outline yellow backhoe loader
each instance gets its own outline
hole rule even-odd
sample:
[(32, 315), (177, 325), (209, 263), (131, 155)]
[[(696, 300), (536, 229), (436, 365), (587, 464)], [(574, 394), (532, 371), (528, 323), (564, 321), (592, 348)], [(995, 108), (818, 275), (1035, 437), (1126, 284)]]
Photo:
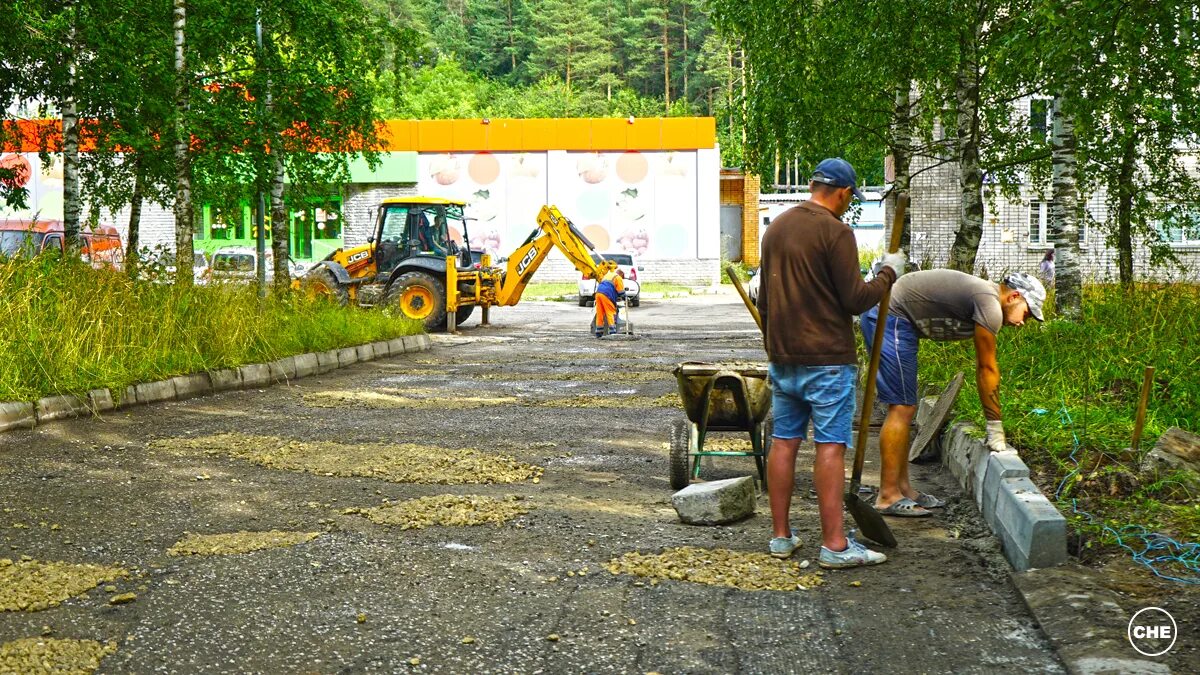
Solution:
[[(336, 250), (297, 281), (299, 287), (314, 296), (323, 296), (343, 304), (352, 302), (365, 306), (392, 306), (405, 316), (422, 321), (428, 331), (455, 330), (457, 325), (467, 320), (477, 305), (483, 309), (482, 324), (487, 325), (489, 307), (516, 305), (531, 277), (554, 247), (558, 249), (580, 272), (598, 280), (618, 265), (605, 259), (597, 264), (590, 253), (595, 248), (555, 206), (543, 206), (537, 216), (537, 225), (522, 245), (501, 261), (504, 266), (493, 266), (489, 255), (471, 249), (463, 202), (423, 197), (388, 199), (381, 204), (374, 233), (364, 245)], [(451, 238), (452, 229), (462, 234), (461, 243)]]

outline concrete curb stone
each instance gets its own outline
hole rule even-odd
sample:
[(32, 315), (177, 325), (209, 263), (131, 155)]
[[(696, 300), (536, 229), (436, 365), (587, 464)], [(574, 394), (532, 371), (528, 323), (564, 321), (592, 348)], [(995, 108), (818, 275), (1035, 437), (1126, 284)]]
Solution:
[(78, 416), (82, 413), (87, 411), (86, 399), (76, 396), (58, 396), (44, 397), (36, 402), (36, 418), (38, 422), (69, 418)]
[(39, 422), (80, 416), (160, 401), (183, 400), (216, 392), (245, 388), (266, 387), (274, 381), (281, 382), (326, 372), (358, 362), (429, 349), (433, 344), (427, 335), (417, 335), (325, 352), (301, 354), (266, 363), (250, 364), (234, 369), (223, 369), (174, 377), (166, 380), (134, 384), (124, 388), (118, 400), (111, 389), (95, 389), (82, 396), (69, 395), (45, 397), (35, 402), (0, 402), (0, 432), (21, 428), (35, 428)]
[(319, 369), (318, 356), (314, 353), (307, 353), (294, 356), (295, 367), (296, 371), (294, 376), (301, 378), (309, 377), (318, 373)]
[(243, 388), (248, 389), (261, 387), (265, 387), (271, 383), (271, 375), (269, 365), (265, 363), (261, 364), (252, 364), (243, 366), (238, 369), (241, 377)]
[(367, 362), (375, 359), (376, 355), (372, 343), (356, 346), (357, 360), (360, 362)]
[(0, 404), (0, 431), (6, 431), (10, 429), (25, 428), (33, 428), (36, 424), (35, 404), (28, 402), (6, 402)]
[(754, 479), (748, 475), (743, 477), (700, 483), (695, 483), (675, 493), (672, 497), (672, 504), (682, 522), (697, 525), (717, 525), (735, 522), (754, 514), (756, 503), (756, 492)]
[(943, 435), (942, 461), (966, 492), (970, 494), (987, 524), (1001, 542), (1006, 558), (1016, 571), (1057, 566), (1067, 561), (1066, 540), (1066, 519), (1030, 480), (1028, 468), (1016, 453), (991, 453), (983, 443), (967, 432), (976, 428), (968, 424), (960, 423), (951, 426)]
[(1131, 649), (1127, 636), (1128, 623), (1135, 608), (1122, 608), (1119, 595), (1102, 584), (1099, 574), (1088, 568), (1072, 563), (1050, 569), (1036, 569), (1011, 575), (1015, 586), (1025, 604), (1053, 645), (1068, 672), (1077, 675), (1106, 675), (1114, 673), (1165, 674), (1172, 672), (1168, 665), (1139, 655)]
[(142, 404), (175, 399), (177, 395), (175, 388), (175, 384), (173, 380), (165, 380), (146, 383), (141, 383), (134, 386), (136, 399), (139, 404)]
[(297, 378), (297, 371), (295, 357), (289, 356), (267, 363), (271, 383), (281, 383), (285, 384)]
[(338, 350), (328, 350), (330, 351), (320, 352), (316, 354), (318, 366), (318, 374), (326, 373), (339, 368), (339, 361)]
[(174, 383), (175, 395), (176, 400), (184, 400), (204, 395), (213, 392), (214, 388), (211, 379), (207, 373), (200, 373), (191, 375), (178, 376), (170, 380)]
[(242, 386), (240, 371), (236, 369), (222, 369), (220, 370), (210, 371), (208, 374), (213, 390), (217, 392), (240, 389)]
[(87, 405), (92, 414), (113, 410), (116, 406), (111, 393), (109, 389), (97, 389), (89, 391), (87, 395)]

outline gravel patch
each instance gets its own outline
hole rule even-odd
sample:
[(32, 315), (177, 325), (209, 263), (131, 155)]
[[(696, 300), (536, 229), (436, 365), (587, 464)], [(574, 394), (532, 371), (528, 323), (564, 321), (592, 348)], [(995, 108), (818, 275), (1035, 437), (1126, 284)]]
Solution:
[(0, 675), (41, 673), (70, 674), (89, 674), (98, 669), (103, 658), (117, 650), (116, 642), (101, 643), (91, 640), (44, 638), (24, 638), (0, 645)]
[(489, 524), (499, 526), (512, 519), (529, 512), (531, 508), (518, 496), (495, 498), (471, 495), (442, 495), (415, 499), (373, 508), (345, 510), (345, 514), (361, 514), (377, 524), (399, 526), (401, 530), (418, 529), (434, 525), (449, 526), (475, 526)]
[(170, 548), (167, 553), (174, 556), (201, 555), (226, 555), (247, 553), (272, 548), (283, 548), (311, 541), (321, 534), (317, 532), (287, 532), (276, 530), (259, 532), (241, 531), (232, 533), (204, 535), (200, 534), (190, 534)]
[(654, 584), (657, 580), (673, 580), (729, 587), (750, 591), (770, 590), (781, 591), (807, 590), (822, 584), (822, 574), (804, 574), (800, 565), (792, 561), (776, 559), (766, 554), (685, 546), (667, 549), (658, 554), (629, 553), (606, 564), (605, 568), (614, 575), (626, 574), (650, 578)]
[(15, 561), (8, 559), (0, 559), (0, 611), (38, 611), (59, 605), (62, 601), (85, 592), (104, 582), (129, 577), (129, 572), (121, 567), (60, 562), (45, 562), (33, 560)]

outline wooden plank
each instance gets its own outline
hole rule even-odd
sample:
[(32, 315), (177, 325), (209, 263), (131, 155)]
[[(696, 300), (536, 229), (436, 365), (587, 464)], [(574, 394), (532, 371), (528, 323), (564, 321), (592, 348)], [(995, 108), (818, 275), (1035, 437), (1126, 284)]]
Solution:
[(910, 448), (909, 460), (914, 461), (942, 428), (948, 419), (964, 381), (965, 374), (961, 370), (952, 379), (940, 395), (929, 420), (920, 426), (917, 436)]

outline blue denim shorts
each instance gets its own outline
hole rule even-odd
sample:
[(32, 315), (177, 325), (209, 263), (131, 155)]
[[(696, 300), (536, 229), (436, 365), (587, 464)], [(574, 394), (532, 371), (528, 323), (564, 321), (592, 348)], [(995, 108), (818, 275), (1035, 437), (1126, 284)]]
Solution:
[[(911, 324), (902, 317), (890, 314), (886, 321), (878, 373), (876, 378), (877, 398), (881, 403), (900, 405), (917, 405), (918, 336)], [(860, 325), (868, 351), (871, 347), (875, 333), (879, 307), (874, 307), (860, 317)]]
[(769, 369), (773, 390), (774, 437), (781, 439), (805, 439), (809, 419), (813, 421), (814, 441), (818, 443), (840, 443), (852, 446), (852, 435), (857, 369), (856, 365), (802, 366), (771, 363)]

